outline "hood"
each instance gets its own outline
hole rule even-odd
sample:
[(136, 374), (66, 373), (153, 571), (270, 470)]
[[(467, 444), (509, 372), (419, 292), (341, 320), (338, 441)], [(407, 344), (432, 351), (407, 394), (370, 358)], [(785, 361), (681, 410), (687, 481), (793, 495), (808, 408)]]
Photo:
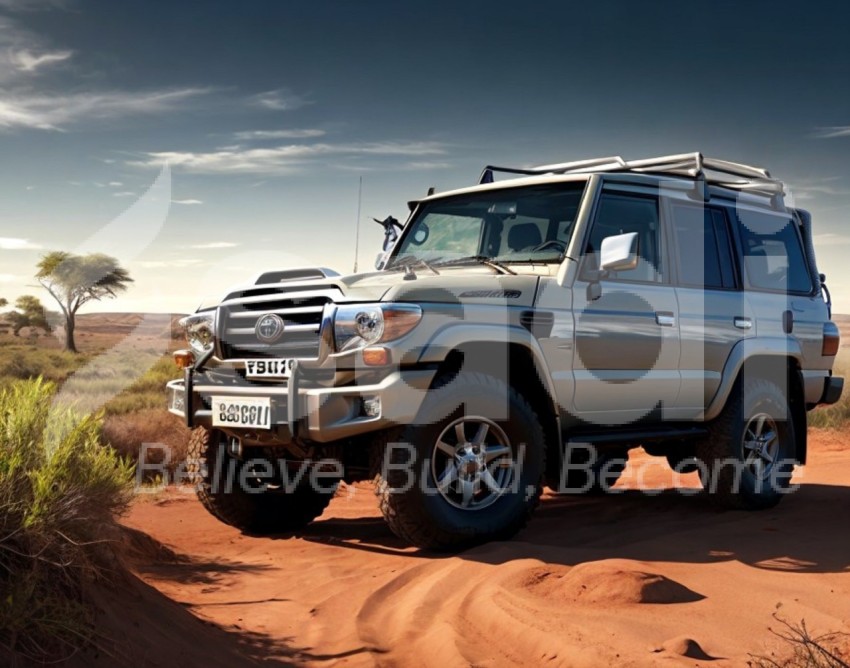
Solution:
[(385, 271), (354, 275), (338, 279), (347, 287), (344, 291), (348, 300), (357, 301), (369, 299), (400, 302), (465, 303), (492, 303), (497, 300), (508, 300), (511, 305), (530, 306), (533, 302), (538, 282), (538, 276), (501, 274), (486, 266), (474, 265), (461, 267), (441, 267), (439, 275), (430, 272), (424, 268), (417, 268), (414, 279), (405, 279), (404, 271)]
[(252, 292), (277, 287), (286, 292), (335, 289), (342, 293), (333, 300), (339, 302), (386, 301), (447, 303), (492, 303), (504, 299), (509, 305), (532, 306), (539, 279), (534, 275), (519, 275), (501, 274), (483, 264), (459, 267), (441, 267), (439, 276), (423, 268), (416, 268), (414, 279), (405, 279), (404, 271), (381, 271), (341, 276), (329, 270), (315, 270), (314, 278), (307, 278), (303, 270), (267, 272), (251, 283), (235, 286), (222, 295), (218, 303), (241, 294), (247, 296)]

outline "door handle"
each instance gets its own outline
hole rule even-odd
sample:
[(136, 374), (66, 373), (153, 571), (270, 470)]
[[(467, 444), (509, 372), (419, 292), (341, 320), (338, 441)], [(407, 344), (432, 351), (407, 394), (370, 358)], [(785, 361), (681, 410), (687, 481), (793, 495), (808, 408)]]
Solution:
[(753, 323), (750, 318), (742, 317), (735, 317), (734, 320), (734, 327), (744, 330), (752, 329)]
[(675, 315), (671, 312), (659, 312), (661, 311), (655, 313), (656, 323), (661, 326), (666, 326), (671, 327), (675, 325)]

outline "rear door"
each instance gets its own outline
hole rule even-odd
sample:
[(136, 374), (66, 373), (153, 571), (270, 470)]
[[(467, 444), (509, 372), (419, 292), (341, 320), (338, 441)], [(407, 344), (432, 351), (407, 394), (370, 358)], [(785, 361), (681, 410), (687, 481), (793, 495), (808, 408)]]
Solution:
[(700, 416), (719, 388), (724, 367), (735, 344), (743, 338), (753, 336), (755, 332), (753, 315), (742, 291), (728, 209), (719, 206), (707, 205), (687, 199), (668, 199), (667, 203), (679, 314), (681, 345), (680, 369), (682, 386), (676, 404), (676, 418), (693, 419)]

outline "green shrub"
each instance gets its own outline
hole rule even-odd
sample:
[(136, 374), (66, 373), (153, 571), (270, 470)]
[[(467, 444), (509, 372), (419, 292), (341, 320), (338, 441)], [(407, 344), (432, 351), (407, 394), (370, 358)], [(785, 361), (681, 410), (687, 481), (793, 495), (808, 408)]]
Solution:
[(18, 382), (0, 392), (0, 593), (0, 645), (20, 656), (39, 661), (62, 659), (93, 637), (92, 614), (85, 598), (85, 582), (111, 575), (116, 567), (115, 541), (119, 535), (115, 518), (129, 506), (132, 487), (132, 466), (122, 461), (113, 450), (100, 443), (101, 422), (99, 416), (80, 416), (63, 407), (51, 407), (55, 386), (40, 379)]
[(84, 355), (80, 355), (23, 344), (8, 344), (0, 346), (0, 385), (5, 385), (12, 381), (38, 377), (40, 376), (48, 380), (60, 383), (64, 381), (77, 369), (86, 363), (90, 357)]

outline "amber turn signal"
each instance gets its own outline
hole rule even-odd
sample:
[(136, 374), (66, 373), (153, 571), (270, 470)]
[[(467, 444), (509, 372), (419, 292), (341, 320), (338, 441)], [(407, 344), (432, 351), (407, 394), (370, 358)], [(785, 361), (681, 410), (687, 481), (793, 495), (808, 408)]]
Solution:
[(390, 355), (388, 349), (381, 347), (371, 347), (363, 350), (362, 354), (364, 364), (371, 366), (383, 366), (388, 364), (390, 360)]
[(173, 353), (173, 358), (175, 363), (178, 368), (183, 369), (193, 366), (195, 361), (193, 353), (187, 350), (178, 350)]
[(824, 324), (823, 336), (822, 355), (825, 357), (835, 356), (838, 352), (840, 344), (840, 333), (838, 327), (833, 322), (829, 321)]

